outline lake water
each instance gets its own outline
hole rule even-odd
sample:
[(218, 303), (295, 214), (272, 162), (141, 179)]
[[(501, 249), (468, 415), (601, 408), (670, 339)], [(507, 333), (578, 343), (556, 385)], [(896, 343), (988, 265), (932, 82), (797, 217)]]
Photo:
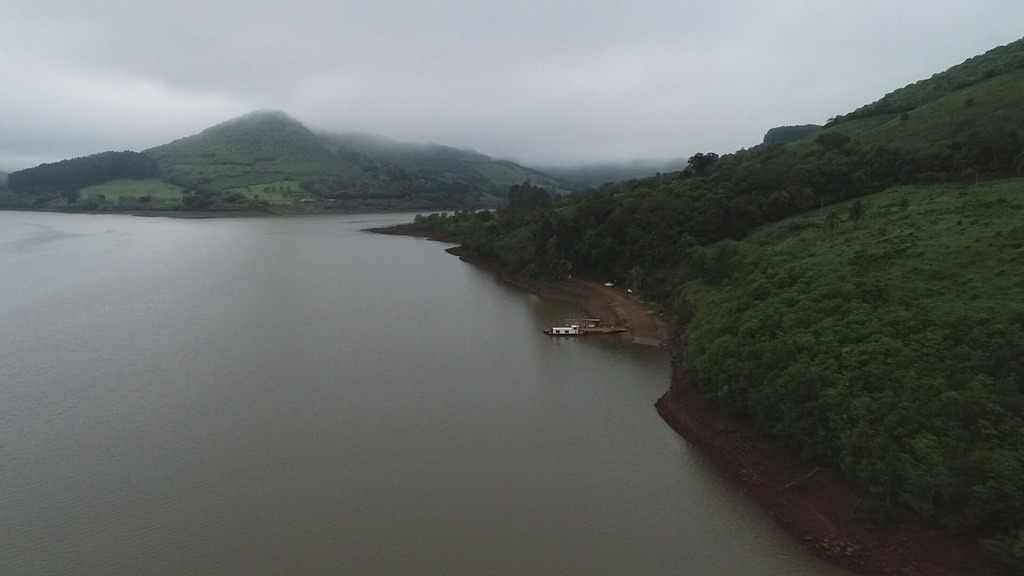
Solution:
[(410, 220), (409, 215), (189, 220), (120, 216), (0, 212), (0, 575), (329, 575), (341, 574), (476, 575), (769, 575), (846, 574), (814, 559), (659, 419), (652, 405), (669, 384), (669, 358), (661, 350), (627, 345), (614, 338), (550, 339), (540, 329), (579, 312), (521, 292), (444, 252), (442, 243), (362, 232), (367, 227)]

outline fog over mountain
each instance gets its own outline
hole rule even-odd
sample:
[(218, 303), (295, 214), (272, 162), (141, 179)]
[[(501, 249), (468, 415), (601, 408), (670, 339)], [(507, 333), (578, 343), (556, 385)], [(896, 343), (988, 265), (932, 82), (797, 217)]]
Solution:
[(277, 0), (254, 4), (237, 0), (189, 0), (163, 5), (99, 0), (92, 2), (12, 0), (5, 3), (0, 72), (6, 80), (0, 103), (0, 169), (8, 171), (105, 150), (144, 150), (255, 109), (282, 109), (314, 129), (335, 132), (368, 132), (401, 141), (442, 144), (534, 165), (569, 165), (683, 158), (699, 151), (727, 152), (756, 144), (774, 126), (820, 123), (904, 85), (1020, 36), (1020, 6), (1013, 0), (985, 0), (971, 3), (785, 0), (764, 4), (727, 0), (710, 4), (648, 0), (626, 4), (528, 0), (514, 3), (408, 0), (287, 3)]

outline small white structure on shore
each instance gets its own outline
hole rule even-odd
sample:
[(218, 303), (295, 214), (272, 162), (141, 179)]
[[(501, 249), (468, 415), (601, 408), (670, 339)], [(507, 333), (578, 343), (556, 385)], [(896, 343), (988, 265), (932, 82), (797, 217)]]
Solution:
[(581, 334), (581, 332), (579, 324), (573, 324), (565, 326), (553, 326), (549, 329), (545, 331), (548, 334), (554, 336), (576, 336)]

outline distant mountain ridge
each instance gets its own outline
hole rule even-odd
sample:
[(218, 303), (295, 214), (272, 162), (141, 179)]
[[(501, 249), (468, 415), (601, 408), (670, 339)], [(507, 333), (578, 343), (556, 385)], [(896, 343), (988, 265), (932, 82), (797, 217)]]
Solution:
[(185, 188), (237, 189), (254, 186), (284, 186), (311, 196), (349, 205), (364, 203), (379, 206), (452, 208), (473, 206), (492, 198), (502, 198), (512, 184), (532, 179), (552, 188), (562, 188), (561, 182), (537, 171), (475, 152), (437, 145), (409, 144), (374, 135), (315, 132), (283, 112), (266, 110), (251, 113), (211, 127), (197, 134), (145, 151), (161, 163), (162, 179)]
[(539, 168), (545, 173), (573, 183), (579, 188), (596, 188), (602, 185), (651, 176), (661, 173), (673, 172), (681, 170), (686, 166), (686, 159), (679, 159), (660, 161), (647, 161), (641, 160), (625, 163), (606, 163), (575, 166), (544, 166)]
[[(199, 132), (141, 152), (158, 164), (151, 182), (133, 192), (132, 184), (97, 178), (97, 174), (121, 174), (108, 168), (111, 161), (129, 161), (129, 153), (105, 153), (35, 167), (14, 173), (13, 191), (34, 196), (23, 202), (63, 209), (84, 209), (293, 210), (335, 209), (346, 210), (395, 210), (458, 209), (501, 204), (512, 185), (528, 180), (557, 192), (569, 187), (560, 179), (509, 161), (497, 160), (478, 152), (445, 146), (404, 143), (370, 134), (315, 132), (280, 110), (260, 110), (214, 125)], [(103, 163), (102, 171), (93, 165)]]
[(357, 186), (363, 183), (363, 176), (359, 168), (340, 158), (316, 135), (301, 123), (281, 111), (258, 111), (223, 122), (195, 134), (143, 151), (160, 162), (162, 179), (187, 189), (208, 189), (219, 190), (275, 183), (290, 180), (305, 180), (318, 181), (325, 179)]
[(505, 160), (499, 160), (473, 150), (435, 144), (422, 144), (402, 142), (377, 135), (354, 132), (323, 132), (318, 136), (337, 154), (343, 157), (355, 154), (370, 160), (376, 171), (383, 170), (396, 173), (398, 178), (421, 176), (433, 174), (448, 182), (478, 186), (493, 196), (504, 197), (511, 186), (529, 180), (554, 190), (565, 189), (569, 184), (563, 180), (538, 170)]

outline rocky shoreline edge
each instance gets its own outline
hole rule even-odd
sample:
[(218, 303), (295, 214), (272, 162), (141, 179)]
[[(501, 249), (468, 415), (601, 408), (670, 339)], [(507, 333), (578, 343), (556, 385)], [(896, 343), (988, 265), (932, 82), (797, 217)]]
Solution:
[[(578, 305), (585, 313), (626, 326), (632, 343), (665, 347), (672, 356), (672, 375), (669, 389), (655, 404), (656, 411), (674, 431), (701, 450), (729, 479), (757, 499), (778, 525), (797, 538), (813, 554), (857, 573), (884, 576), (1010, 576), (989, 562), (978, 544), (967, 538), (947, 534), (907, 516), (883, 527), (870, 522), (862, 516), (863, 493), (860, 489), (813, 462), (802, 460), (784, 447), (752, 430), (748, 425), (717, 410), (704, 399), (689, 378), (681, 362), (683, 345), (657, 314), (635, 296), (597, 282), (578, 279), (556, 283), (533, 282), (511, 275), (492, 263), (475, 257), (456, 245), (445, 250), (467, 262), (490, 270), (505, 282), (548, 300)], [(369, 230), (378, 233), (415, 236), (452, 243), (451, 239), (432, 236), (402, 226)]]

